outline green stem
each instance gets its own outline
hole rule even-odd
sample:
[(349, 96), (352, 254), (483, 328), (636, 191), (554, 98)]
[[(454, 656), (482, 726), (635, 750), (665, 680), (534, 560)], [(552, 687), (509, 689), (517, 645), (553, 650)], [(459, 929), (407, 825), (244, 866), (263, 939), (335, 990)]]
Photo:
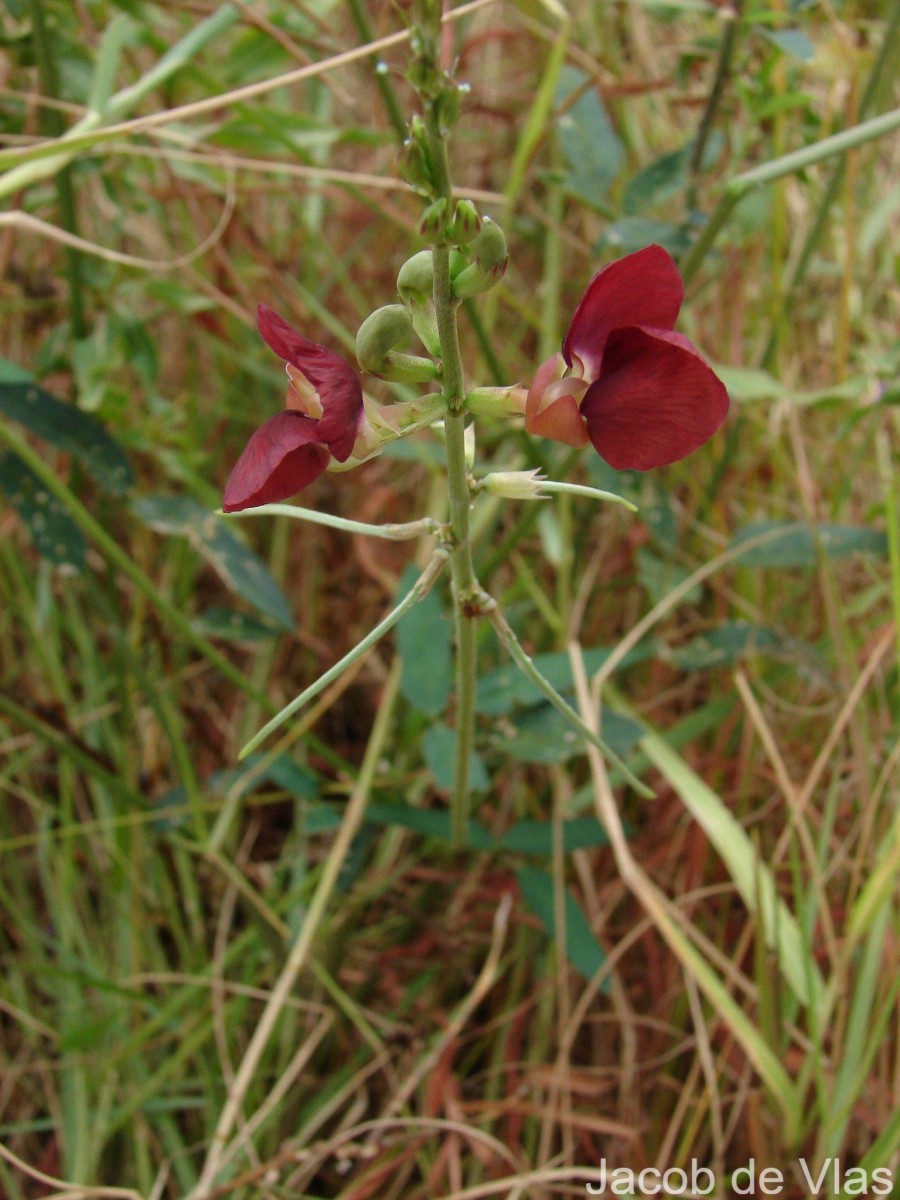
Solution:
[(765, 186), (790, 174), (796, 173), (835, 155), (843, 155), (848, 151), (892, 132), (900, 127), (900, 107), (876, 117), (738, 175), (731, 180), (719, 203), (681, 268), (681, 272), (686, 284), (690, 281), (722, 227), (739, 201), (755, 188)]
[(464, 415), (462, 411), (450, 411), (445, 419), (452, 546), (450, 558), (455, 614), (456, 650), (456, 731), (454, 782), (451, 805), (452, 839), (455, 847), (461, 848), (466, 845), (470, 800), (470, 766), (474, 740), (477, 651), (475, 619), (478, 614), (477, 607), (471, 607), (479, 591), (472, 561), (469, 522), (470, 499), (464, 450)]
[[(477, 651), (475, 624), (479, 589), (472, 560), (470, 530), (471, 498), (465, 452), (465, 379), (459, 343), (456, 302), (453, 296), (450, 272), (450, 248), (446, 243), (433, 246), (434, 306), (441, 351), (443, 395), (448, 407), (444, 421), (448, 474), (451, 549), (450, 557), (455, 615), (456, 649), (456, 745), (451, 813), (454, 847), (461, 848), (466, 844), (470, 799), (470, 766), (474, 740)], [(450, 205), (452, 194), (445, 134), (432, 101), (426, 105), (427, 130), (437, 197), (443, 197)]]
[(60, 501), (76, 524), (95, 544), (110, 564), (122, 572), (156, 607), (189, 644), (238, 688), (271, 711), (273, 706), (265, 696), (261, 695), (248, 679), (204, 637), (195, 630), (186, 616), (168, 599), (91, 514), (27, 441), (0, 420), (0, 438), (38, 477), (50, 493)]
[(260, 1062), (280, 1016), (301, 972), (308, 964), (315, 940), (338, 882), (342, 867), (364, 819), (372, 786), (386, 743), (399, 689), (401, 666), (398, 658), (391, 669), (356, 783), (351, 794), (342, 822), (324, 864), (302, 925), (267, 1002), (229, 1090), (228, 1098), (220, 1114), (200, 1179), (188, 1200), (199, 1200), (210, 1195), (222, 1162), (228, 1151), (228, 1141)]
[[(388, 116), (398, 140), (402, 144), (407, 134), (405, 117), (388, 74), (383, 69), (383, 64), (376, 52), (371, 56), (374, 62), (375, 80)], [(348, 0), (352, 18), (364, 43), (370, 43), (374, 40), (371, 29), (360, 0)]]
[(252, 752), (272, 733), (305, 704), (319, 694), (343, 673), (349, 666), (370, 649), (400, 620), (405, 613), (427, 594), (443, 567), (447, 557), (445, 550), (439, 549), (434, 552), (425, 569), (405, 597), (356, 646), (278, 713), (243, 747), (238, 757), (241, 761)]
[[(57, 98), (60, 90), (52, 40), (48, 33), (42, 0), (31, 0), (31, 16), (36, 56), (43, 90), (48, 97)], [(65, 249), (66, 273), (68, 284), (70, 324), (73, 338), (80, 341), (87, 333), (83, 300), (82, 257), (72, 246)], [(56, 175), (55, 182), (61, 227), (70, 233), (78, 237), (77, 211), (70, 166), (65, 166)], [(51, 108), (43, 115), (42, 122), (50, 136), (59, 137), (64, 131), (64, 123), (61, 113)]]
[(638, 507), (628, 500), (618, 494), (584, 485), (561, 481), (541, 480), (540, 485), (541, 492), (550, 494), (556, 493), (580, 496), (595, 500), (607, 501), (622, 505), (632, 512), (638, 512)]
[(541, 673), (527, 654), (500, 609), (493, 600), (485, 596), (482, 611), (488, 615), (502, 643), (518, 668), (529, 678), (572, 728), (578, 732), (584, 739), (599, 750), (609, 762), (619, 769), (629, 784), (644, 798), (652, 798), (654, 794), (625, 764), (621, 758), (584, 722), (576, 711)]
[(281, 516), (337, 529), (346, 532), (390, 540), (411, 540), (427, 534), (437, 534), (440, 538), (448, 532), (447, 527), (435, 519), (428, 517), (409, 522), (377, 525), (339, 517), (329, 513), (308, 509), (298, 505), (273, 503), (254, 508), (221, 515), (231, 518), (241, 518), (257, 516)]
[[(847, 160), (843, 156), (835, 166), (821, 198), (816, 216), (805, 237), (791, 276), (781, 291), (779, 299), (779, 312), (781, 316), (790, 310), (794, 297), (805, 276), (816, 247), (820, 241), (845, 175)], [(859, 105), (859, 117), (865, 118), (876, 98), (883, 76), (887, 73), (892, 55), (896, 54), (898, 29), (900, 29), (900, 0), (895, 0), (893, 5), (878, 57), (871, 71)], [(776, 324), (773, 328), (760, 360), (761, 364), (769, 366), (774, 349)]]
[(740, 20), (741, 0), (736, 0), (734, 4), (724, 6), (720, 11), (726, 24), (720, 48), (714, 81), (703, 113), (694, 144), (688, 171), (689, 185), (686, 195), (685, 205), (689, 217), (696, 203), (700, 174), (703, 168), (705, 152), (730, 72), (737, 40), (737, 33)]

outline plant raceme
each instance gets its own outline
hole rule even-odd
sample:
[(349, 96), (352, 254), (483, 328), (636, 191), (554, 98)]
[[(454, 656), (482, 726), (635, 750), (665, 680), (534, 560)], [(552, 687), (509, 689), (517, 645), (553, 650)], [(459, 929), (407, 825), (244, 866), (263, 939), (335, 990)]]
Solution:
[[(524, 412), (527, 432), (579, 447), (591, 444), (613, 468), (645, 470), (675, 462), (702, 446), (722, 424), (728, 411), (727, 390), (691, 342), (673, 330), (683, 299), (683, 282), (673, 259), (661, 246), (652, 245), (604, 267), (590, 283), (571, 320), (560, 350), (538, 368), (523, 404), (521, 388), (489, 389), (497, 402), (480, 407), (481, 392), (472, 392), (472, 409)], [(286, 409), (255, 430), (226, 483), (223, 510), (232, 513), (285, 499), (311, 484), (333, 463), (361, 462), (389, 441), (444, 415), (439, 393), (428, 396), (433, 406), (396, 405), (378, 409), (366, 404), (358, 371), (341, 356), (305, 338), (267, 306), (259, 305), (258, 326), (264, 340), (285, 362), (290, 383)], [(439, 369), (431, 360), (396, 352), (414, 325), (425, 343), (436, 351), (433, 323), (424, 309), (430, 309), (431, 251), (422, 251), (400, 270), (400, 293), (405, 303), (376, 310), (362, 326), (356, 349), (361, 364), (368, 373), (403, 382), (429, 382), (439, 377)], [(492, 261), (489, 272), (477, 254), (471, 267), (456, 274), (463, 286), (455, 300), (490, 285), (503, 273)], [(503, 240), (496, 224), (485, 222), (487, 235)], [(495, 257), (505, 269), (505, 241)]]

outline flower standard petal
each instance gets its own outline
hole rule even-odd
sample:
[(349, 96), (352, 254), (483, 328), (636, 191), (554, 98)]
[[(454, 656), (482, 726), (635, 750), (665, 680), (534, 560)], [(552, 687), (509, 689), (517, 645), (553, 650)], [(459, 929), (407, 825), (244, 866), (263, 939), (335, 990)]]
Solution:
[(590, 386), (580, 406), (592, 444), (613, 468), (645, 470), (676, 462), (704, 444), (724, 421), (729, 405), (726, 388), (687, 338), (671, 331), (641, 327), (618, 329), (608, 336), (600, 378)]
[(606, 266), (592, 279), (573, 316), (563, 341), (562, 352), (567, 366), (579, 369), (583, 377), (591, 381), (598, 377), (606, 341), (613, 330), (625, 327), (642, 326), (670, 330), (674, 327), (683, 298), (683, 282), (672, 257), (661, 246), (651, 245)]
[(339, 462), (345, 462), (350, 456), (364, 417), (362, 389), (358, 374), (349, 362), (334, 352), (305, 338), (265, 304), (259, 304), (257, 318), (260, 334), (275, 353), (300, 371), (318, 393), (323, 412), (318, 423), (322, 441)]
[(329, 449), (320, 441), (319, 422), (290, 410), (276, 415), (254, 432), (229, 477), (224, 493), (223, 512), (234, 512), (286, 499), (317, 479), (325, 470), (329, 460)]

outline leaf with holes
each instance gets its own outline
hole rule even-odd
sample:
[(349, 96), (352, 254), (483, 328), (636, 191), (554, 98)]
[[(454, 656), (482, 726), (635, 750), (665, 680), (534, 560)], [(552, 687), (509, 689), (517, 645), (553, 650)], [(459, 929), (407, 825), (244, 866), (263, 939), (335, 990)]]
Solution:
[(47, 491), (43, 483), (17, 455), (8, 452), (0, 458), (0, 487), (30, 535), (39, 554), (55, 565), (79, 572), (85, 566), (87, 546), (83, 535), (62, 504)]
[(289, 603), (263, 561), (239, 541), (213, 512), (191, 498), (166, 496), (143, 496), (132, 502), (132, 509), (138, 517), (157, 532), (185, 537), (216, 571), (233, 591), (262, 614), (268, 617), (284, 630), (293, 628), (294, 622)]
[(123, 447), (109, 435), (97, 419), (74, 406), (61, 401), (39, 386), (29, 374), (7, 360), (0, 359), (0, 413), (56, 447), (74, 455), (104, 489), (115, 494), (123, 494), (134, 485), (133, 473)]

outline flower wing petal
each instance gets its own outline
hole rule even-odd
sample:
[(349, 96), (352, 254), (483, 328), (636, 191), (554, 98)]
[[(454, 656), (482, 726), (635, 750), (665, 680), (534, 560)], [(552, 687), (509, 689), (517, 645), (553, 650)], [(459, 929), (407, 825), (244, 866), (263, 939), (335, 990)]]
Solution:
[(578, 448), (586, 447), (590, 441), (575, 397), (569, 393), (558, 397), (541, 410), (530, 413), (526, 412), (526, 429), (530, 434), (548, 438)]
[(614, 468), (645, 470), (673, 463), (702, 446), (723, 423), (729, 406), (727, 390), (690, 341), (682, 335), (670, 331), (635, 327), (616, 330), (608, 338), (601, 377), (589, 387), (581, 406), (591, 441), (600, 455)]
[(583, 447), (590, 444), (584, 421), (579, 410), (579, 402), (585, 390), (584, 382), (572, 377), (554, 378), (563, 368), (562, 357), (557, 353), (542, 364), (537, 370), (533, 381), (528, 391), (525, 408), (525, 428), (530, 434), (549, 438), (576, 447)]
[(329, 450), (321, 443), (318, 421), (292, 411), (285, 411), (274, 416), (253, 433), (230, 475), (224, 492), (223, 511), (234, 512), (286, 499), (311, 483), (323, 473), (329, 461)]
[(569, 368), (580, 367), (582, 376), (592, 381), (598, 377), (605, 344), (612, 330), (625, 327), (644, 326), (665, 330), (673, 329), (683, 298), (683, 282), (673, 259), (662, 246), (651, 245), (606, 266), (591, 280), (573, 316), (563, 341), (562, 353)]
[(361, 427), (364, 414), (361, 382), (355, 369), (347, 360), (330, 350), (305, 338), (265, 304), (258, 306), (258, 328), (264, 340), (276, 354), (300, 371), (316, 390), (324, 412), (318, 424), (321, 438), (338, 461), (343, 462), (349, 458)]

